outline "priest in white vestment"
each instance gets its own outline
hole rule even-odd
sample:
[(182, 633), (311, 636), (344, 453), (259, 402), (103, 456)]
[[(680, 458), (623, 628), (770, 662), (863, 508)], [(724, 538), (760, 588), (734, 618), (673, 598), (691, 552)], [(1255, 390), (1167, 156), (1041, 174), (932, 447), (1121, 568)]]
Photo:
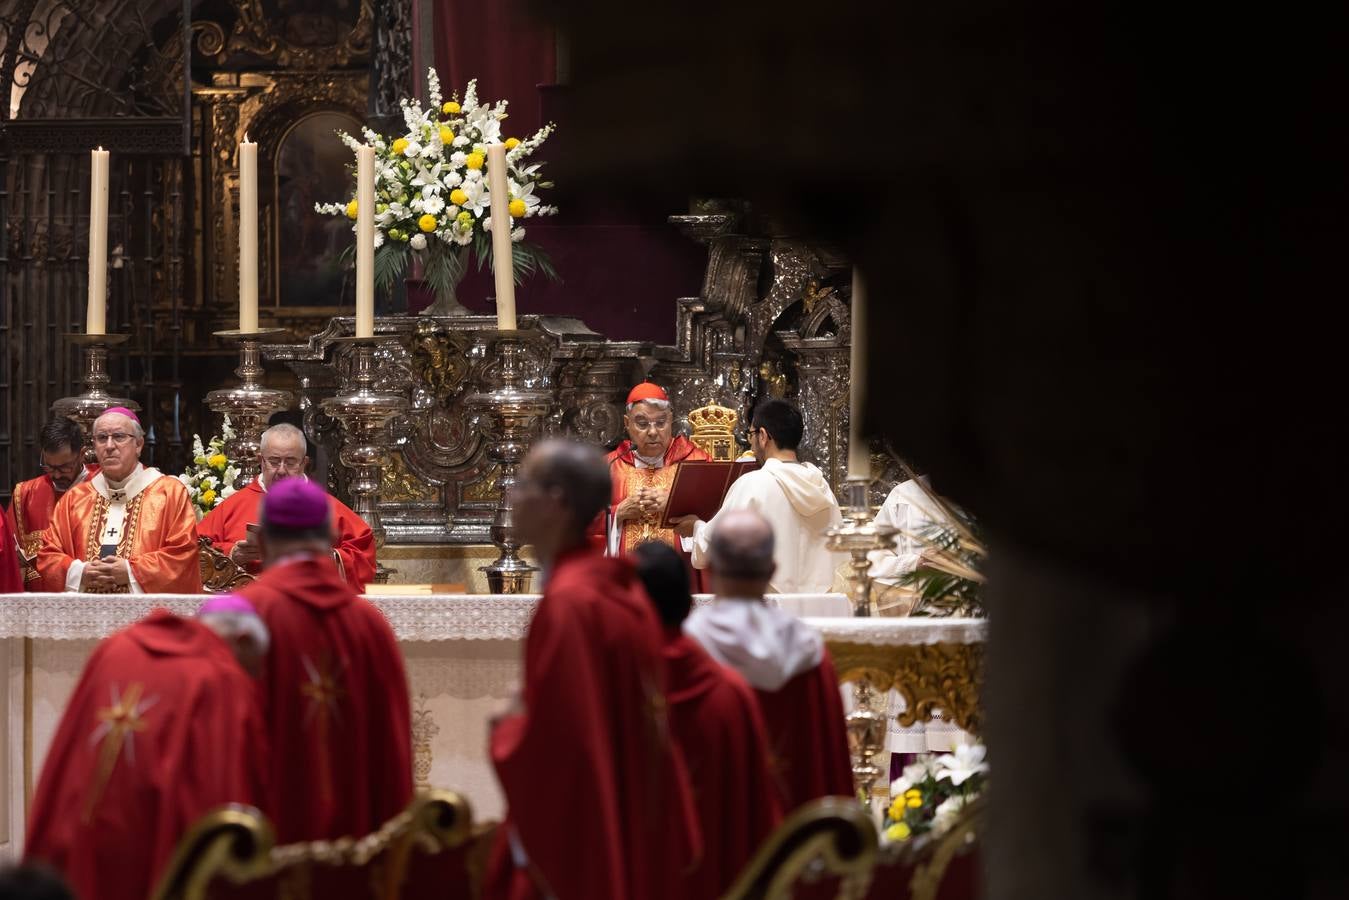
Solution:
[(873, 551), (868, 556), (872, 563), (870, 576), (884, 585), (897, 585), (903, 576), (916, 570), (924, 560), (924, 551), (928, 546), (922, 536), (934, 526), (949, 524), (949, 518), (931, 496), (926, 476), (920, 476), (918, 480), (907, 480), (895, 486), (887, 496), (873, 519), (878, 526), (891, 526), (897, 529), (895, 548)]
[(692, 564), (697, 569), (708, 568), (710, 537), (719, 519), (730, 510), (755, 510), (771, 523), (775, 538), (775, 571), (768, 585), (771, 593), (821, 593), (830, 591), (835, 584), (836, 573), (847, 557), (826, 549), (825, 532), (842, 521), (839, 506), (825, 477), (817, 467), (796, 457), (805, 426), (798, 408), (783, 400), (772, 399), (758, 405), (751, 420), (750, 446), (761, 467), (740, 477), (730, 488), (718, 513), (707, 523), (689, 515), (678, 520), (677, 533), (692, 538)]

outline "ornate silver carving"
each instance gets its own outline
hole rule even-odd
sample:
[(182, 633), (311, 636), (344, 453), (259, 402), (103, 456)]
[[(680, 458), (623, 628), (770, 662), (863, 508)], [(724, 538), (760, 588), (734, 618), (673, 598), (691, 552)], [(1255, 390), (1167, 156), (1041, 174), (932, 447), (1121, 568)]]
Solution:
[(258, 379), (265, 373), (260, 361), (259, 347), (263, 339), (284, 333), (284, 329), (264, 329), (258, 332), (220, 331), (216, 335), (240, 342), (240, 367), (234, 371), (242, 383), (236, 387), (212, 391), (205, 396), (208, 408), (229, 417), (235, 434), (225, 445), (226, 454), (240, 471), (235, 487), (243, 487), (259, 475), (260, 438), (271, 414), (288, 408), (293, 400), (290, 392), (266, 388)]
[(123, 334), (91, 335), (85, 334), (65, 334), (65, 338), (69, 343), (84, 346), (85, 381), (86, 390), (80, 395), (58, 399), (51, 405), (51, 412), (55, 415), (74, 419), (80, 426), (86, 441), (86, 462), (93, 462), (92, 426), (95, 421), (108, 407), (121, 406), (136, 411), (140, 410), (139, 405), (126, 398), (114, 397), (107, 392), (106, 388), (110, 381), (107, 371), (107, 355), (109, 346), (121, 344), (130, 336)]

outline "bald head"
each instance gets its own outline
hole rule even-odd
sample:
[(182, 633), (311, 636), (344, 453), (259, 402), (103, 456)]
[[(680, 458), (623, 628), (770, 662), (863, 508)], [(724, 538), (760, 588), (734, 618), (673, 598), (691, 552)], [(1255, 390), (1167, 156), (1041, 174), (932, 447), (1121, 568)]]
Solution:
[(718, 575), (724, 578), (747, 579), (768, 579), (774, 571), (774, 535), (770, 523), (758, 512), (751, 510), (730, 510), (718, 517), (709, 542), (710, 565)]

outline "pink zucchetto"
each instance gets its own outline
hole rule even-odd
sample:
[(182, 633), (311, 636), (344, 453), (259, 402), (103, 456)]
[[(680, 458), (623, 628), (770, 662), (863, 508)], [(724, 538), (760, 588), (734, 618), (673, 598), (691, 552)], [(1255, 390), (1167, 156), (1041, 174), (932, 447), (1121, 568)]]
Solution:
[(131, 410), (125, 407), (118, 406), (105, 409), (101, 415), (114, 414), (118, 414), (126, 417), (138, 423), (139, 425), (139, 420), (136, 414)]
[(242, 597), (232, 594), (224, 594), (210, 599), (204, 602), (197, 612), (198, 617), (216, 613), (234, 613), (256, 615), (256, 609), (249, 601)]
[(304, 478), (285, 478), (273, 484), (268, 490), (263, 501), (262, 519), (266, 526), (297, 530), (322, 527), (328, 520), (330, 511), (328, 495), (321, 487)]

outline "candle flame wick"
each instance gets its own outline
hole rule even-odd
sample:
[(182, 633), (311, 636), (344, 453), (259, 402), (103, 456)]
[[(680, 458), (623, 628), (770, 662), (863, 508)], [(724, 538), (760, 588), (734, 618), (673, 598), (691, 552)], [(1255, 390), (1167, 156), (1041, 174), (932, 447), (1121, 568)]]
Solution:
[(250, 143), (248, 134), (249, 133), (245, 132), (243, 143)]

